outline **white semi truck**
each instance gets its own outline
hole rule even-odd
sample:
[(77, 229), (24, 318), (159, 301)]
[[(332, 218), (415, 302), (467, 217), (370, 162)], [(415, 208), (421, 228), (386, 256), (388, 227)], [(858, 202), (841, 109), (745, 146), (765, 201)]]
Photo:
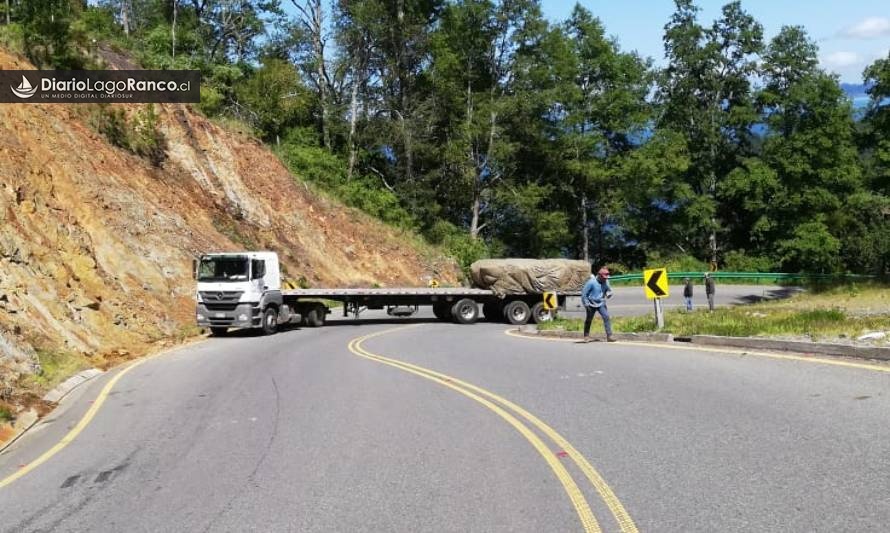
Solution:
[[(324, 301), (341, 301), (344, 317), (352, 314), (357, 318), (363, 309), (386, 309), (391, 316), (411, 316), (422, 306), (431, 306), (435, 316), (441, 320), (467, 324), (475, 323), (480, 317), (479, 306), (487, 320), (519, 324), (548, 320), (551, 316), (544, 307), (542, 294), (528, 294), (499, 296), (490, 290), (470, 288), (373, 288), (283, 289), (277, 253), (267, 251), (246, 251), (205, 254), (194, 261), (194, 273), (197, 283), (196, 319), (199, 326), (209, 328), (213, 335), (224, 335), (230, 328), (258, 328), (268, 335), (274, 333), (280, 325), (297, 324), (313, 327), (323, 326), (330, 311)], [(566, 298), (576, 293), (557, 293), (559, 308), (564, 310)]]

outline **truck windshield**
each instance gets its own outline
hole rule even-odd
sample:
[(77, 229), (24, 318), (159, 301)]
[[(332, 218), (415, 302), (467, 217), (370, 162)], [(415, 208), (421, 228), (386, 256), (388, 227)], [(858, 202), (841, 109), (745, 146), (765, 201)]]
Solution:
[(201, 259), (198, 271), (198, 281), (213, 281), (217, 282), (234, 281), (242, 281), (248, 279), (248, 261), (246, 257), (240, 256), (218, 256), (216, 257), (205, 257)]

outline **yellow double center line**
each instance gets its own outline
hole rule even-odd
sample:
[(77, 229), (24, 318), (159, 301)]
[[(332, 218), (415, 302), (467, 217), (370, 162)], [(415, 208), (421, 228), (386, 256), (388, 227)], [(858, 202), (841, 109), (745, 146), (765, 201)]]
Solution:
[(562, 485), (577, 513), (584, 529), (590, 533), (599, 533), (601, 529), (582, 492), (555, 453), (530, 428), (516, 417), (520, 417), (544, 434), (572, 460), (588, 479), (611, 512), (623, 533), (637, 533), (637, 529), (632, 519), (607, 483), (591, 464), (562, 436), (535, 416), (514, 403), (489, 391), (453, 377), (419, 366), (375, 354), (363, 348), (362, 343), (369, 339), (398, 331), (407, 328), (401, 327), (363, 336), (352, 340), (347, 348), (355, 355), (402, 370), (437, 383), (476, 401), (499, 416), (521, 434), (535, 449), (550, 467)]

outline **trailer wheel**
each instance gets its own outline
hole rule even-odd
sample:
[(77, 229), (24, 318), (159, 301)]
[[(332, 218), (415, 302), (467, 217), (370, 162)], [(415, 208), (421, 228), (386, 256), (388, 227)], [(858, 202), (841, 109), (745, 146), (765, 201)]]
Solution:
[(436, 317), (440, 320), (445, 321), (451, 321), (453, 318), (451, 312), (451, 306), (444, 302), (442, 303), (437, 303), (432, 306), (433, 312)]
[(326, 310), (324, 306), (319, 304), (308, 309), (306, 316), (306, 325), (310, 327), (320, 327), (325, 324), (326, 314)]
[(278, 310), (273, 307), (267, 307), (263, 313), (262, 326), (262, 330), (265, 335), (271, 335), (275, 333), (277, 329)]
[(462, 324), (474, 324), (478, 319), (479, 312), (478, 305), (474, 300), (465, 297), (454, 304), (451, 310), (451, 314), (456, 322)]
[(483, 314), (487, 321), (492, 322), (503, 322), (504, 319), (503, 308), (501, 304), (496, 302), (488, 302), (483, 304), (482, 310)]
[(536, 324), (540, 324), (552, 320), (553, 316), (555, 316), (555, 311), (552, 312), (545, 309), (543, 302), (537, 302), (531, 309), (531, 315), (532, 321)]
[(521, 325), (526, 324), (529, 320), (531, 312), (529, 306), (524, 302), (520, 300), (515, 300), (508, 303), (504, 308), (504, 316), (507, 322), (513, 325)]
[(216, 337), (220, 337), (225, 336), (229, 328), (225, 327), (211, 327), (210, 330), (212, 336)]

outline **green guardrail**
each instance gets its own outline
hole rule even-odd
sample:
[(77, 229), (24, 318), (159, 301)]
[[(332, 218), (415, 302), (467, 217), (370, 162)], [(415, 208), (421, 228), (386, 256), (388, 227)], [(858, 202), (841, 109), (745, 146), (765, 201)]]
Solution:
[[(709, 273), (716, 280), (748, 280), (786, 282), (801, 282), (810, 281), (823, 282), (830, 281), (867, 280), (873, 279), (877, 277), (872, 275), (834, 274), (779, 273), (775, 272), (718, 272)], [(703, 279), (706, 273), (702, 272), (672, 272), (668, 271), (668, 280), (674, 280), (687, 278), (694, 279)], [(638, 281), (642, 284), (643, 278), (643, 273), (626, 274), (610, 276), (610, 282), (625, 282)]]

